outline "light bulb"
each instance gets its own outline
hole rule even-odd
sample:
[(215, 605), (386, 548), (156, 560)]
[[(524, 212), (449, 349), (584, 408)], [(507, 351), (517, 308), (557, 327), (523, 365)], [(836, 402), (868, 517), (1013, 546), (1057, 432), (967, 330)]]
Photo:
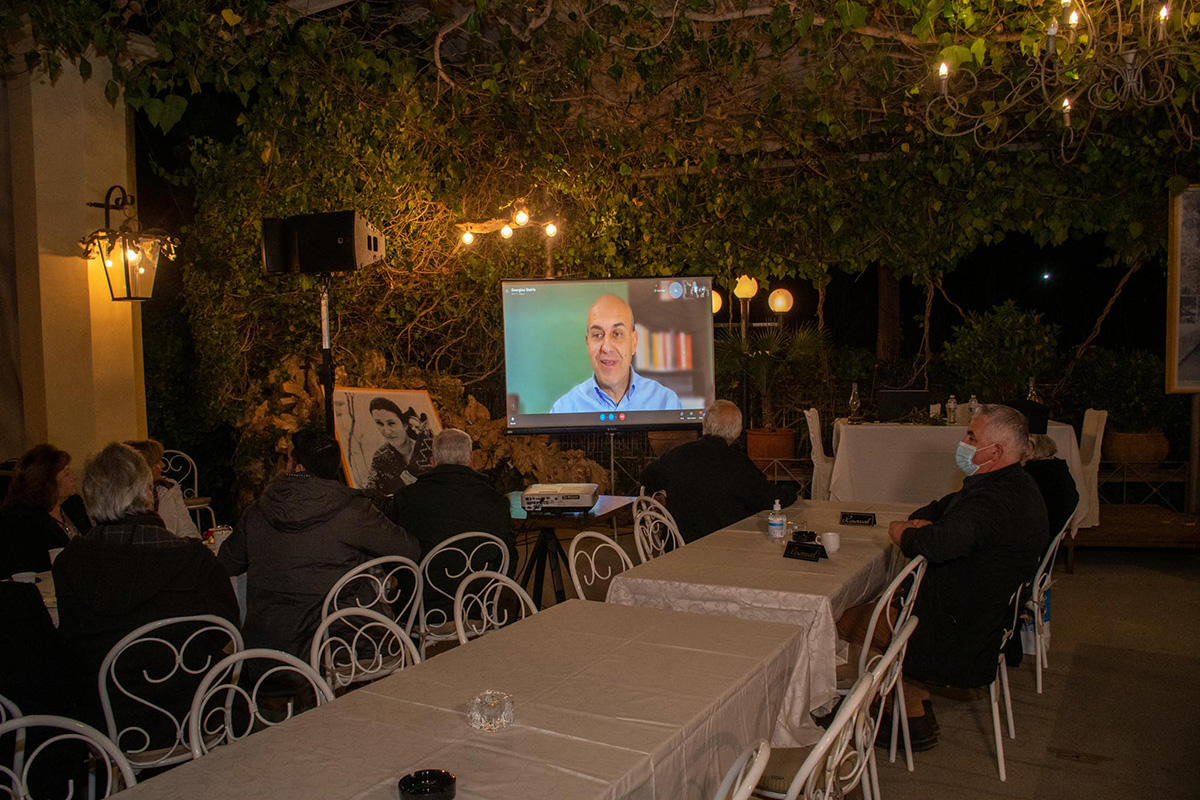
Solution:
[(949, 68), (947, 62), (942, 62), (939, 67), (939, 77), (943, 79), (947, 78), (949, 73)]
[(527, 212), (523, 209), (517, 211), (515, 216), (515, 220), (518, 226), (523, 226), (527, 224), (529, 220), (529, 216)]
[(553, 237), (557, 235), (558, 230), (556, 225), (552, 222), (546, 224), (544, 230), (545, 234), (549, 237)]
[(1159, 14), (1160, 20), (1164, 22), (1168, 19), (1169, 15), (1169, 10), (1168, 6), (1164, 4), (1161, 8)]
[(758, 288), (757, 280), (744, 274), (738, 277), (733, 293), (739, 298), (747, 300), (753, 298), (757, 292)]
[(139, 267), (138, 269), (138, 273), (140, 274), (144, 274), (145, 270), (143, 267)]
[(786, 313), (792, 309), (794, 302), (792, 294), (786, 289), (780, 288), (771, 292), (768, 299), (768, 303), (771, 310), (777, 313)]
[(1065, 114), (1071, 110), (1071, 104), (1069, 98), (1064, 97), (1062, 104), (1063, 110)]
[(1078, 11), (1072, 10), (1069, 17), (1069, 23), (1072, 28), (1076, 28), (1079, 23), (1079, 16)]
[(712, 311), (714, 315), (719, 312), (723, 305), (723, 300), (720, 294), (716, 290), (712, 290)]
[(126, 249), (126, 258), (128, 262), (132, 263), (136, 263), (140, 258), (140, 254), (136, 250), (132, 249)]
[(464, 245), (468, 245), (472, 244), (475, 238), (474, 234), (468, 230), (462, 234), (461, 240)]
[(106, 267), (111, 268), (113, 265), (111, 258), (105, 258), (104, 261)]
[(513, 233), (512, 227), (506, 224), (502, 228), (500, 232), (503, 238), (507, 239), (512, 237)]

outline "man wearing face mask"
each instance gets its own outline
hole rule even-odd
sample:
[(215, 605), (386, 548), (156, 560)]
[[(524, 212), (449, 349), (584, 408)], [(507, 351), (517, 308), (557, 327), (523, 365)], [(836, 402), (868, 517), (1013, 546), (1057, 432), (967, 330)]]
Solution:
[[(971, 422), (956, 452), (957, 463), (966, 476), (961, 489), (914, 512), (908, 521), (892, 522), (888, 533), (908, 557), (925, 556), (929, 564), (914, 610), (920, 622), (910, 641), (905, 662), (905, 678), (963, 688), (988, 686), (995, 677), (1002, 630), (1011, 620), (1009, 600), (1017, 586), (1032, 578), (1049, 537), (1046, 507), (1036, 484), (1019, 464), (1028, 440), (1028, 424), (1022, 413), (1003, 405), (983, 405)], [(917, 701), (929, 696), (914, 685), (912, 694)]]

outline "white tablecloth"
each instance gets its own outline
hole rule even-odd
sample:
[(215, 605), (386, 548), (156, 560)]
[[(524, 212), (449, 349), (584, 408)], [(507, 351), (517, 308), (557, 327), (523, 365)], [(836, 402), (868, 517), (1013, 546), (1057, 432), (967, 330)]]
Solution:
[[(134, 787), (122, 798), (287, 798), (396, 798), (398, 778), (420, 768), (441, 768), (456, 773), (459, 800), (529, 800), (536, 798), (671, 800), (712, 797), (724, 771), (751, 741), (768, 735), (804, 637), (793, 627), (572, 600), (344, 696), (333, 702)], [(514, 694), (515, 724), (495, 734), (476, 731), (465, 722), (468, 698), (488, 688)]]
[[(823, 707), (836, 697), (836, 620), (846, 608), (874, 597), (886, 585), (896, 561), (896, 552), (886, 534), (887, 522), (906, 518), (916, 506), (909, 504), (859, 503), (844, 504), (827, 501), (799, 501), (787, 509), (788, 518), (804, 529), (840, 532), (841, 549), (827, 560), (813, 563), (783, 558), (783, 543), (766, 538), (767, 512), (751, 517), (626, 572), (610, 583), (608, 602), (786, 623), (801, 627), (805, 633), (804, 648), (798, 655), (791, 683), (771, 739), (776, 746), (812, 745), (823, 732), (811, 720), (810, 712)], [(875, 511), (877, 527), (840, 526), (839, 511)]]
[[(955, 463), (956, 446), (966, 433), (966, 425), (935, 426), (891, 423), (871, 423), (851, 425), (843, 419), (835, 421), (833, 442), (835, 454), (830, 487), (830, 500), (845, 501), (872, 500), (915, 503), (920, 506), (960, 489), (964, 476)], [(1048, 433), (1058, 447), (1057, 457), (1064, 458), (1075, 481), (1081, 500), (1080, 512), (1075, 518), (1086, 519), (1088, 492), (1074, 429), (1065, 423), (1049, 422)]]

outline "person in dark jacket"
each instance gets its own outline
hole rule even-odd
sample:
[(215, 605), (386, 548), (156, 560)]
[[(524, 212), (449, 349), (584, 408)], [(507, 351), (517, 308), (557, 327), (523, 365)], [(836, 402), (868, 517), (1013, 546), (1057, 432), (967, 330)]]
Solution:
[(789, 505), (797, 499), (795, 490), (770, 482), (746, 455), (732, 446), (742, 432), (743, 414), (733, 402), (718, 399), (705, 410), (701, 439), (677, 446), (647, 467), (641, 478), (647, 494), (666, 491), (665, 505), (675, 520), (685, 541), (691, 542), (760, 511), (771, 509), (777, 499), (783, 507)]
[(347, 571), (372, 558), (395, 555), (419, 560), (421, 547), (412, 536), (382, 515), (362, 492), (350, 488), (336, 480), (341, 457), (336, 440), (324, 433), (302, 431), (293, 437), (287, 473), (272, 480), (261, 497), (245, 511), (217, 556), (230, 576), (247, 574), (247, 610), (243, 631), (246, 648), (263, 647), (285, 651), (306, 660), (326, 594)]
[(54, 562), (53, 571), (58, 604), (59, 632), (81, 691), (85, 722), (104, 729), (96, 686), (100, 664), (115, 643), (140, 625), (169, 617), (215, 614), (236, 624), (240, 614), (230, 581), (212, 553), (200, 541), (174, 537), (154, 511), (153, 473), (142, 456), (126, 445), (112, 442), (86, 462), (83, 478), (83, 496), (97, 524), (91, 531), (72, 540)]
[(22, 572), (44, 572), (50, 569), (49, 551), (64, 548), (71, 537), (89, 531), (92, 526), (83, 502), (75, 492), (75, 475), (70, 466), (71, 457), (68, 453), (50, 444), (41, 444), (32, 448), (20, 458), (0, 511), (0, 579)]

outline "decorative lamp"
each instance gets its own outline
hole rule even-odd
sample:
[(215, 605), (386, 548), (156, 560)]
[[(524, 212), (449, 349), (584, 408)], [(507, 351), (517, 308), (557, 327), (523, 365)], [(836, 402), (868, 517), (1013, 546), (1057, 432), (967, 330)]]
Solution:
[(771, 292), (768, 298), (768, 304), (771, 310), (779, 314), (784, 314), (792, 309), (794, 302), (792, 294), (786, 289), (780, 288)]
[(556, 236), (558, 232), (557, 226), (552, 222), (545, 224), (544, 231), (546, 236), (552, 238)]
[(758, 285), (757, 280), (744, 274), (739, 277), (733, 290), (733, 294), (740, 299), (744, 300), (748, 300), (754, 297), (758, 289)]
[(714, 289), (712, 292), (712, 311), (714, 315), (720, 311), (723, 305), (723, 300), (721, 295)]
[[(104, 227), (93, 232), (81, 240), (85, 260), (99, 257), (104, 267), (112, 299), (116, 301), (143, 301), (151, 299), (159, 257), (163, 255), (173, 261), (178, 241), (164, 231), (156, 229), (142, 230), (132, 210), (136, 200), (121, 185), (113, 185), (108, 191), (103, 202), (87, 202), (88, 207), (103, 208), (105, 212)], [(113, 210), (125, 212), (126, 218), (118, 228), (113, 228), (110, 215)]]

